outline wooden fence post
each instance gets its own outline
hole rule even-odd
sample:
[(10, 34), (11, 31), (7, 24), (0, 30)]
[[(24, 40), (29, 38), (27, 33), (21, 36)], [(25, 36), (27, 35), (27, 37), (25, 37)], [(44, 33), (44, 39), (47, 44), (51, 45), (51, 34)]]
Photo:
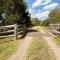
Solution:
[(14, 31), (14, 37), (16, 41), (18, 38), (18, 26), (19, 25), (15, 24)]

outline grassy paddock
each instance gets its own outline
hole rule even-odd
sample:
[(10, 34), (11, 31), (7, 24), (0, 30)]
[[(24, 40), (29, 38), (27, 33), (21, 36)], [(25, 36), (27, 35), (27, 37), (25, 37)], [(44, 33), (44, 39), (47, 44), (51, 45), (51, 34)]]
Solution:
[(60, 47), (60, 36), (55, 36), (57, 37), (54, 37), (53, 41), (54, 39), (54, 41), (57, 45), (58, 46)]
[(15, 52), (20, 44), (21, 42), (22, 44), (22, 40), (15, 40), (8, 38), (4, 38), (6, 39), (0, 39), (0, 60), (5, 60), (10, 56), (14, 53), (12, 52)]
[(47, 44), (46, 41), (40, 38), (37, 38), (35, 37), (32, 42), (27, 51), (25, 58), (25, 60), (56, 60), (55, 57), (55, 56), (51, 49)]

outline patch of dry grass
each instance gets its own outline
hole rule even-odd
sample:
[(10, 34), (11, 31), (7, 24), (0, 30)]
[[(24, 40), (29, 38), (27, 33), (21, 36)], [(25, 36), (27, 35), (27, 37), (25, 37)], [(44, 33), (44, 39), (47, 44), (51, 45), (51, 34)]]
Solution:
[(10, 38), (3, 38), (5, 39), (0, 39), (0, 60), (5, 60), (15, 52), (20, 44), (22, 43), (22, 40), (14, 40)]
[(27, 53), (25, 57), (25, 60), (56, 60), (55, 57), (54, 53), (53, 52), (46, 42), (46, 41), (41, 38), (35, 37), (29, 47), (27, 51)]
[(57, 45), (58, 46), (60, 47), (60, 36), (55, 36), (57, 37), (54, 37), (53, 41), (54, 39), (54, 41)]

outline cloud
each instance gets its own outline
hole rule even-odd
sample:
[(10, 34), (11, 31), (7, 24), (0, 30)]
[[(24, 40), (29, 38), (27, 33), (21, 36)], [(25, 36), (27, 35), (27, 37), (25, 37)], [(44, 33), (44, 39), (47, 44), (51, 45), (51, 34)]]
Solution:
[(40, 10), (37, 11), (38, 13), (42, 11)]
[(36, 0), (32, 5), (32, 9), (36, 8), (37, 7), (42, 5), (46, 5), (52, 2), (52, 0)]
[(42, 5), (46, 5), (52, 2), (52, 0), (44, 0), (46, 1), (42, 3)]
[(43, 20), (47, 18), (50, 12), (51, 11), (46, 10), (48, 11), (44, 11), (40, 13), (38, 13), (37, 12), (36, 17), (40, 19), (44, 19)]
[(46, 11), (39, 13), (40, 18), (41, 17), (46, 16), (49, 16), (47, 15), (51, 12), (47, 11)]
[(32, 4), (32, 8), (36, 8), (36, 7), (40, 6), (43, 0), (37, 0)]
[(32, 10), (30, 9), (28, 10), (30, 14), (32, 14)]
[(53, 3), (49, 5), (48, 5), (42, 8), (45, 10), (50, 10), (55, 9), (58, 5), (58, 3)]
[[(37, 17), (39, 19), (43, 20), (49, 17), (48, 16), (50, 12), (52, 9), (55, 9), (58, 6), (58, 3), (52, 3), (52, 0), (35, 0), (35, 2), (32, 4), (32, 7), (30, 9), (28, 9), (30, 14), (31, 14), (31, 18), (34, 18)], [(42, 6), (42, 8), (41, 9), (35, 9), (36, 7)], [(42, 5), (43, 5), (43, 6)], [(45, 5), (45, 6), (44, 6)], [(42, 12), (43, 11), (43, 12)]]
[(28, 9), (30, 10), (28, 10), (30, 14), (32, 14), (36, 12), (36, 10)]
[(33, 14), (31, 14), (31, 18), (35, 18), (36, 16)]
[(31, 15), (31, 19), (32, 18), (38, 17), (36, 18), (43, 20), (47, 18), (48, 18), (48, 16), (50, 12), (51, 11), (45, 10), (47, 11), (44, 11), (40, 13), (36, 13)]

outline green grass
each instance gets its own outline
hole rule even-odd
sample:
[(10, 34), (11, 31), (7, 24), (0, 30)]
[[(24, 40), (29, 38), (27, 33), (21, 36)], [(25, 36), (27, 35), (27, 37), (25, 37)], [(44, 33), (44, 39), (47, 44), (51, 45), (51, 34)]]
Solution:
[(18, 47), (22, 42), (22, 40), (13, 40), (9, 38), (4, 38), (6, 39), (0, 39), (0, 60), (7, 60), (7, 58), (11, 56), (17, 49)]
[(47, 45), (46, 41), (40, 38), (34, 38), (27, 51), (25, 58), (25, 60), (56, 60), (55, 56), (53, 52), (49, 46)]
[(58, 46), (60, 47), (60, 36), (56, 36), (58, 37), (54, 37), (53, 41), (54, 39), (54, 41), (57, 45)]

